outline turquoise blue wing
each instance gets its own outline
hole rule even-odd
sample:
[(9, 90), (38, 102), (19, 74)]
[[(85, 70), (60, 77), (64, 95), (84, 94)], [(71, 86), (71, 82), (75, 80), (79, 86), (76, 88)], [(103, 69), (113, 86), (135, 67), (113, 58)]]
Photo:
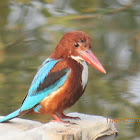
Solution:
[(53, 92), (60, 88), (65, 82), (67, 80), (70, 69), (68, 68), (64, 68), (61, 70), (54, 72), (50, 73), (50, 71), (55, 65), (57, 63), (62, 60), (59, 60), (47, 59), (39, 69), (32, 82), (31, 86), (27, 95), (20, 109), (22, 111), (28, 110), (32, 108), (41, 102), (44, 98), (48, 96)]

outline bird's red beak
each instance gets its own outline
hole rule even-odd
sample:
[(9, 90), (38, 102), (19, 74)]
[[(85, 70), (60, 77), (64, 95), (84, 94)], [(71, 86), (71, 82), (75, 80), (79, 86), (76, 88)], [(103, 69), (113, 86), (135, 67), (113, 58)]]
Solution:
[(95, 56), (91, 50), (89, 49), (88, 51), (82, 50), (80, 50), (78, 51), (82, 58), (83, 59), (88, 63), (103, 73), (106, 73), (105, 69), (103, 67), (100, 63), (99, 61)]

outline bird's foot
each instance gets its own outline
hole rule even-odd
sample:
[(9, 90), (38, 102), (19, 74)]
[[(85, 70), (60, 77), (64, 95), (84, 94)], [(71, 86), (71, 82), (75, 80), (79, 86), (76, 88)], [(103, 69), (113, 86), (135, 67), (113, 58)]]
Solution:
[(79, 119), (80, 121), (80, 118), (78, 117), (74, 117), (66, 116), (65, 114), (61, 113), (60, 118), (69, 119)]
[(63, 121), (59, 118), (61, 117), (59, 117), (55, 114), (52, 114), (52, 115), (54, 118), (55, 119), (50, 122), (56, 122), (67, 123), (71, 123), (68, 121)]
[(53, 120), (50, 122), (56, 122), (67, 123), (71, 123), (68, 121), (57, 120)]
[(52, 115), (54, 118), (55, 119), (50, 122), (59, 122), (67, 124), (73, 124), (78, 125), (75, 123), (73, 123), (69, 121), (64, 121), (60, 119), (61, 118), (56, 115), (56, 114), (52, 114)]

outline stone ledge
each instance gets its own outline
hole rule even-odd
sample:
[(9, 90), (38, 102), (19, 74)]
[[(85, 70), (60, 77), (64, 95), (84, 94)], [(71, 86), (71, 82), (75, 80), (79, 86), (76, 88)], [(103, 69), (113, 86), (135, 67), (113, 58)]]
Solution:
[(66, 124), (55, 122), (51, 122), (44, 124), (34, 121), (17, 118), (16, 118), (12, 120), (7, 123), (0, 123), (0, 139), (7, 140), (55, 140), (114, 140), (116, 137), (118, 132), (117, 131), (113, 123), (107, 123), (107, 121), (105, 117), (77, 113), (70, 113), (68, 114), (69, 116), (78, 117), (82, 119), (80, 120), (69, 120), (69, 121), (77, 124)]

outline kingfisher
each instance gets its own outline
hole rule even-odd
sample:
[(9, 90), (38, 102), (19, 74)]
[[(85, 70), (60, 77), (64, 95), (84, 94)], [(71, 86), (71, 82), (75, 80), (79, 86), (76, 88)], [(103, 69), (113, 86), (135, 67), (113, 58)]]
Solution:
[(92, 66), (103, 73), (107, 73), (103, 67), (95, 56), (91, 50), (92, 46), (92, 42), (90, 37), (85, 32), (81, 31), (73, 31), (65, 34), (62, 38), (50, 57), (45, 60), (39, 68), (32, 82), (28, 92), (21, 105), (20, 108), (8, 115), (1, 119), (0, 118), (0, 122), (5, 122), (14, 118), (19, 117), (25, 114), (31, 114), (29, 113), (39, 114), (43, 115), (47, 113), (53, 116), (55, 122), (65, 122), (61, 119), (66, 118), (70, 118), (77, 119), (77, 117), (71, 117), (64, 115), (63, 111), (68, 108), (75, 104), (77, 100), (81, 97), (85, 90), (87, 84), (88, 78), (88, 64), (92, 65)]

